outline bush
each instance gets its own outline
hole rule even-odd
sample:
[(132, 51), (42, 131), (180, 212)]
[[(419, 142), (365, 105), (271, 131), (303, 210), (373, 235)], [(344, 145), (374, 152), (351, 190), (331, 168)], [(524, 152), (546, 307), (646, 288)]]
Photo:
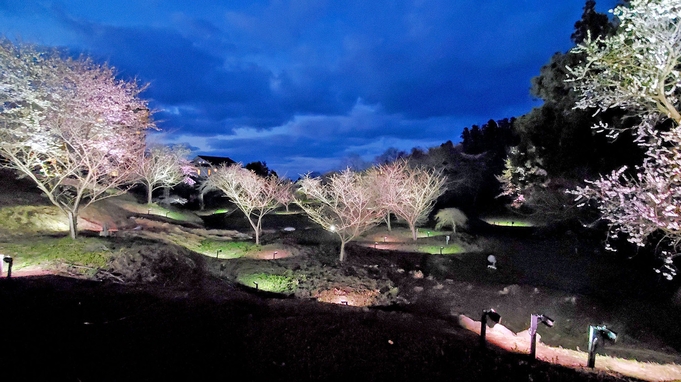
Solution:
[(437, 222), (435, 228), (436, 230), (440, 230), (445, 227), (451, 227), (452, 231), (456, 233), (456, 227), (465, 228), (468, 219), (463, 212), (456, 208), (445, 208), (447, 209), (442, 209), (436, 214), (435, 218)]

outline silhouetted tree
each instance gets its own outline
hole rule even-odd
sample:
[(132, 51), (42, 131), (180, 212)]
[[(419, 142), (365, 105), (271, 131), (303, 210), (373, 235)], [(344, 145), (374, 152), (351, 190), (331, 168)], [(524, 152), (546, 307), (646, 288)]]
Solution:
[(257, 162), (252, 162), (245, 165), (244, 168), (253, 172), (257, 175), (263, 177), (273, 176), (277, 177), (278, 176), (276, 172), (268, 168), (266, 162), (260, 161), (255, 161)]

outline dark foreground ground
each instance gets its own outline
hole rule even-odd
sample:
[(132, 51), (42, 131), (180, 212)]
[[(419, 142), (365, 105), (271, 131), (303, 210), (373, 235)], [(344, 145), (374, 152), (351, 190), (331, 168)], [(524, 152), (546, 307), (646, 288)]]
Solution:
[(480, 349), (476, 335), (458, 327), (455, 322), (407, 313), (349, 307), (300, 300), (271, 298), (247, 292), (220, 281), (205, 281), (190, 288), (129, 286), (48, 276), (0, 279), (0, 381), (128, 381), (135, 380), (344, 381), (556, 381), (579, 380), (605, 381), (624, 380), (613, 376), (570, 369), (541, 362), (531, 362), (525, 357), (490, 348)]

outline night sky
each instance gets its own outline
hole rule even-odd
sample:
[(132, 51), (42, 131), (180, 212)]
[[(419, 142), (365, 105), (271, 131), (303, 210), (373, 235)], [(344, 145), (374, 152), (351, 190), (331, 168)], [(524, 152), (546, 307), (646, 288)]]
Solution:
[[(154, 142), (187, 144), (198, 154), (226, 156), (243, 163), (261, 160), (281, 175), (296, 179), (300, 173), (338, 169), (360, 160), (371, 161), (391, 146), (408, 152), (414, 147), (428, 148), (450, 140), (458, 144), (463, 127), (524, 114), (541, 103), (529, 95), (530, 81), (555, 52), (565, 52), (572, 46), (570, 36), (583, 11), (585, 0), (427, 0), (397, 1), (265, 0), (260, 1), (172, 0), (0, 0), (0, 33), (13, 40), (65, 48), (75, 56), (84, 53), (116, 67), (121, 78), (148, 82), (150, 87), (142, 96), (150, 100), (163, 131), (150, 137)], [(599, 0), (597, 10), (604, 13), (615, 5), (617, 0)]]

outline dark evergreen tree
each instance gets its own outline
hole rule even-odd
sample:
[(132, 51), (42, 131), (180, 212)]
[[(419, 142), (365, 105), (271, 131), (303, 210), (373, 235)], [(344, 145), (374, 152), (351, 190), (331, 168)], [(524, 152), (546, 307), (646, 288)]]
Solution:
[(256, 161), (258, 162), (253, 162), (249, 163), (245, 166), (243, 166), (247, 169), (252, 171), (257, 175), (264, 177), (271, 176), (269, 175), (277, 176), (276, 172), (268, 168), (266, 162), (260, 161)]
[(575, 30), (571, 36), (571, 39), (576, 45), (582, 43), (590, 35), (592, 39), (596, 39), (599, 36), (605, 36), (612, 32), (614, 26), (610, 22), (606, 14), (596, 12), (595, 7), (597, 3), (593, 0), (587, 0), (584, 9), (581, 19), (574, 24)]

